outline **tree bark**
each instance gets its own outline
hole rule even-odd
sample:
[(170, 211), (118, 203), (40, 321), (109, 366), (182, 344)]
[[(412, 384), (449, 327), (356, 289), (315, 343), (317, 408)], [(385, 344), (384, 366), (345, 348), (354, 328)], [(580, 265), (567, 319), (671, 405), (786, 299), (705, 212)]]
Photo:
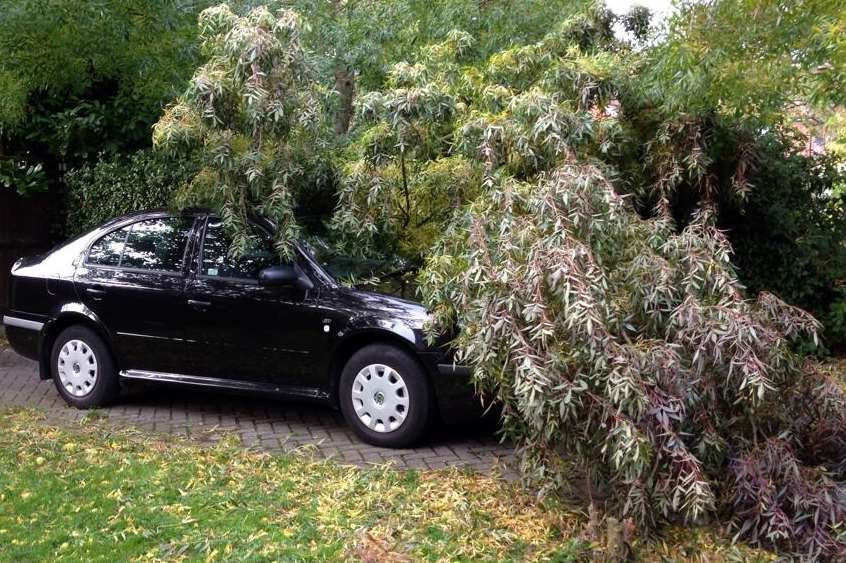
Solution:
[(349, 129), (353, 113), (353, 105), (355, 90), (355, 75), (354, 71), (344, 65), (338, 65), (335, 71), (335, 90), (338, 94), (339, 98), (339, 104), (335, 114), (334, 127), (336, 135), (345, 135)]

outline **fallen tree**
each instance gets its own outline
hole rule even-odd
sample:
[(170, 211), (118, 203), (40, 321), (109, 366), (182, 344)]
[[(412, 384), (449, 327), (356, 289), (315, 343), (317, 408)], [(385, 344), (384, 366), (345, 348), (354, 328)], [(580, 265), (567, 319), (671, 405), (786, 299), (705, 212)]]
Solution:
[[(778, 131), (721, 116), (717, 108), (680, 109), (640, 77), (651, 61), (613, 38), (607, 13), (595, 7), (560, 19), (540, 40), (488, 53), (470, 31), (450, 30), (439, 43), (421, 46), (414, 63), (393, 64), (382, 89), (359, 96), (347, 143), (336, 153), (338, 206), (330, 226), (352, 250), (402, 255), (410, 265), (426, 261), (419, 278), (424, 299), (432, 312), (432, 331), (459, 329), (454, 343), (461, 361), (472, 365), (480, 392), (503, 405), (502, 431), (519, 446), (524, 476), (543, 493), (565, 488), (575, 465), (583, 470), (608, 514), (630, 518), (646, 529), (668, 520), (730, 519), (739, 537), (807, 556), (834, 559), (846, 557), (842, 520), (846, 514), (846, 400), (837, 384), (796, 351), (797, 343), (817, 342), (820, 325), (813, 317), (765, 292), (749, 300), (731, 262), (731, 244), (715, 225), (718, 201), (743, 199), (751, 188), (760, 141)], [(200, 21), (208, 60), (196, 73), (190, 87), (154, 129), (157, 146), (198, 150), (204, 166), (191, 183), (185, 201), (202, 200), (218, 207), (236, 236), (235, 253), (249, 244), (245, 217), (258, 210), (280, 222), (279, 249), (283, 254), (299, 227), (294, 216), (295, 186), (311, 186), (301, 165), (327, 127), (294, 12), (258, 8), (241, 17), (222, 6), (205, 11)]]
[(765, 293), (747, 300), (730, 261), (731, 249), (724, 234), (712, 226), (712, 212), (705, 207), (681, 233), (664, 216), (644, 221), (615, 190), (599, 166), (572, 159), (533, 184), (490, 178), (492, 187), (456, 219), (429, 259), (421, 277), (424, 298), (433, 311), (434, 327), (461, 327), (455, 342), (462, 361), (473, 365), (479, 390), (503, 404), (503, 431), (518, 445), (524, 476), (544, 492), (566, 485), (573, 465), (586, 468), (593, 487), (608, 499), (607, 510), (652, 527), (662, 518), (696, 521), (717, 512), (729, 513), (739, 536), (814, 557), (839, 558), (846, 556), (842, 527), (845, 515), (846, 400), (840, 387), (792, 351), (791, 344), (801, 336), (816, 337), (819, 324), (809, 314)]

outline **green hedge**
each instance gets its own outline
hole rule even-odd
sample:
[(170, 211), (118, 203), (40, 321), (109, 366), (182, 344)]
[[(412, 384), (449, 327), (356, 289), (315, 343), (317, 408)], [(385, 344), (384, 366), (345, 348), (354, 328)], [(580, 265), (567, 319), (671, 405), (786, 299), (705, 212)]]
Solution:
[(779, 143), (763, 143), (752, 182), (754, 186), (742, 208), (722, 205), (721, 227), (727, 230), (735, 251), (735, 261), (741, 279), (753, 293), (768, 291), (813, 313), (826, 326), (823, 335), (825, 343), (832, 352), (846, 353), (846, 208), (843, 195), (846, 184), (846, 172), (841, 161), (831, 156), (810, 157), (788, 153), (788, 147)]
[(117, 216), (145, 209), (171, 206), (174, 193), (188, 183), (196, 171), (196, 166), (189, 160), (168, 158), (147, 149), (129, 155), (110, 158), (69, 172), (65, 177), (68, 188), (68, 211), (65, 226), (66, 234), (70, 236), (77, 234)]

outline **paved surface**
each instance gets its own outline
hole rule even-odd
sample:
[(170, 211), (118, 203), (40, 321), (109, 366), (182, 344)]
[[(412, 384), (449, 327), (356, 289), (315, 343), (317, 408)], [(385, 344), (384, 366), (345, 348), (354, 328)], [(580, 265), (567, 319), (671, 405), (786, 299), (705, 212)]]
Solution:
[[(237, 433), (244, 445), (271, 452), (289, 451), (302, 446), (313, 446), (316, 456), (334, 458), (339, 462), (362, 466), (392, 462), (401, 468), (435, 469), (450, 466), (462, 466), (485, 472), (496, 470), (509, 480), (515, 477), (513, 449), (499, 443), (490, 429), (480, 425), (474, 428), (450, 427), (436, 429), (428, 441), (417, 448), (400, 450), (383, 449), (361, 443), (347, 427), (339, 413), (324, 407), (281, 402), (258, 398), (216, 394), (165, 386), (139, 385), (130, 388), (116, 404), (101, 411), (110, 423), (158, 432), (182, 435), (206, 442), (215, 441), (224, 433)], [(41, 408), (52, 418), (62, 420), (79, 420), (86, 412), (66, 406), (51, 381), (40, 381), (36, 363), (25, 359), (8, 349), (0, 349), (0, 406), (24, 406)]]

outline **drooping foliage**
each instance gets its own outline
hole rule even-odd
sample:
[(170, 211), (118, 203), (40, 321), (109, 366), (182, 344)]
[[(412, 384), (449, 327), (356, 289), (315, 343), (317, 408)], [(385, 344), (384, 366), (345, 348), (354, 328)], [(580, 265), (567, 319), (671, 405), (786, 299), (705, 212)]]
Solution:
[[(475, 34), (453, 31), (442, 42), (422, 47), (412, 63), (399, 63), (390, 70), (384, 88), (359, 96), (354, 141), (341, 160), (340, 204), (334, 222), (339, 234), (355, 235), (348, 248), (403, 254), (410, 263), (419, 263), (450, 218), (452, 209), (473, 198), (483, 168), (479, 151), (485, 135), (503, 147), (503, 161), (493, 164), (518, 177), (529, 177), (553, 164), (565, 152), (554, 144), (589, 141), (590, 151), (617, 169), (617, 190), (636, 195), (635, 205), (642, 216), (669, 213), (681, 228), (701, 203), (718, 204), (719, 222), (745, 258), (747, 248), (756, 255), (756, 263), (744, 260), (740, 280), (757, 290), (765, 289), (814, 311), (827, 324), (826, 341), (834, 349), (842, 346), (839, 286), (843, 277), (839, 245), (846, 228), (825, 200), (811, 194), (836, 192), (837, 176), (828, 175), (808, 183), (814, 159), (796, 152), (802, 141), (790, 132), (794, 113), (761, 113), (736, 119), (736, 112), (696, 101), (681, 108), (673, 77), (656, 78), (654, 51), (633, 51), (611, 39), (608, 15), (596, 10), (589, 16), (564, 17), (559, 29), (534, 42), (498, 51), (480, 47)], [(770, 237), (771, 219), (755, 218), (761, 207), (755, 202), (745, 212), (746, 198), (753, 191), (757, 202), (781, 192), (794, 205), (800, 200), (808, 204), (791, 208), (804, 230), (797, 246), (786, 232)], [(831, 246), (831, 257), (807, 269), (804, 254)], [(792, 266), (788, 277), (766, 262), (767, 254)], [(793, 154), (786, 170), (776, 171), (780, 151)], [(754, 244), (766, 236), (773, 253), (755, 253)], [(817, 208), (827, 228), (811, 229), (821, 222), (809, 216)], [(696, 67), (690, 73), (714, 72), (708, 80), (718, 80), (715, 69)], [(785, 104), (798, 92), (785, 88), (780, 103)], [(768, 131), (755, 125), (773, 117)], [(770, 188), (776, 174), (780, 188)]]
[[(755, 240), (753, 231), (722, 232), (745, 206), (769, 222), (767, 202), (749, 195), (768, 187), (780, 151), (797, 159), (794, 171), (811, 162), (790, 143), (790, 113), (779, 107), (798, 95), (818, 103), (822, 89), (784, 88), (785, 97), (731, 105), (715, 80), (733, 68), (717, 51), (689, 78), (672, 72), (672, 48), (651, 31), (641, 11), (621, 22), (641, 42), (636, 49), (613, 36), (611, 15), (600, 6), (540, 4), (530, 18), (504, 12), (515, 5), (505, 2), (447, 2), (454, 15), (450, 31), (428, 26), (444, 14), (414, 11), (422, 4), (399, 2), (375, 11), (391, 21), (418, 22), (419, 44), (406, 28), (367, 31), (358, 3), (301, 3), (327, 17), (327, 28), (300, 33), (293, 11), (256, 8), (240, 17), (224, 6), (205, 11), (200, 21), (206, 57), (189, 89), (158, 123), (154, 138), (161, 147), (198, 151), (203, 165), (181, 200), (216, 205), (236, 236), (235, 253), (249, 244), (245, 223), (249, 212), (264, 212), (280, 223), (280, 251), (296, 233), (294, 194), (308, 195), (315, 161), (331, 149), (336, 170), (318, 175), (338, 182), (337, 208), (330, 225), (343, 246), (359, 252), (401, 255), (405, 264), (424, 266), (418, 278), (436, 330), (456, 329), (459, 357), (472, 365), (480, 391), (504, 405), (503, 431), (519, 445), (526, 477), (547, 491), (563, 486), (574, 458), (597, 486), (608, 492), (608, 509), (649, 526), (670, 519), (729, 514), (739, 536), (811, 556), (843, 557), (845, 404), (842, 389), (796, 353), (797, 345), (818, 341), (818, 321), (768, 292), (748, 296), (732, 263), (729, 236)], [(815, 216), (835, 247), (840, 244), (831, 208), (813, 193), (830, 193), (835, 174), (810, 180), (782, 173), (784, 192), (821, 204)], [(735, 21), (723, 8), (741, 4), (748, 18), (756, 6), (730, 1), (679, 5), (694, 23), (707, 15)], [(691, 41), (684, 49), (701, 54), (703, 42), (734, 39), (684, 32), (681, 15), (673, 19), (666, 42)], [(802, 64), (780, 68), (768, 85), (808, 78), (819, 53), (812, 52)], [(808, 28), (807, 20), (787, 7), (785, 28), (766, 4), (766, 19), (780, 32)], [(819, 39), (840, 26), (831, 6), (816, 3), (811, 16), (826, 26)], [(372, 89), (321, 96), (314, 79), (338, 88), (338, 78)], [(372, 41), (356, 52), (332, 52), (331, 42)], [(355, 112), (338, 121), (337, 100), (354, 101)], [(691, 79), (708, 87), (700, 100), (687, 91)], [(797, 57), (814, 46), (794, 36)], [(754, 25), (746, 38), (774, 41)], [(354, 53), (378, 53), (372, 68)], [(497, 26), (514, 31), (514, 42), (496, 34)], [(767, 50), (759, 45), (739, 67)], [(771, 51), (779, 62), (791, 46)], [(320, 50), (311, 58), (301, 40)]]
[[(612, 90), (593, 82), (598, 74), (606, 78), (620, 62), (613, 53), (585, 54), (577, 46), (594, 40), (587, 16), (576, 15), (559, 24), (559, 30), (536, 43), (500, 51), (476, 66), (467, 66), (476, 54), (476, 40), (465, 31), (451, 31), (443, 41), (424, 48), (419, 63), (397, 63), (390, 71), (385, 89), (360, 96), (359, 107), (359, 130), (344, 165), (334, 226), (340, 234), (419, 258), (429, 250), (455, 211), (479, 195), (486, 157), (497, 154), (498, 161), (489, 164), (523, 179), (552, 164), (569, 150), (570, 143), (591, 144), (602, 152), (616, 133), (614, 119), (592, 121), (590, 111), (611, 100)], [(586, 74), (585, 68), (595, 69), (596, 75)], [(606, 29), (595, 33), (611, 35)]]
[(280, 252), (287, 253), (299, 230), (294, 217), (294, 183), (303, 173), (303, 162), (314, 148), (315, 132), (322, 122), (321, 99), (300, 42), (301, 22), (297, 12), (281, 9), (274, 13), (263, 7), (254, 8), (245, 15), (238, 15), (225, 4), (201, 12), (199, 23), (205, 62), (196, 72), (187, 91), (167, 110), (154, 129), (154, 146), (172, 151), (197, 151), (202, 168), (178, 198), (179, 204), (209, 204), (219, 209), (225, 225), (233, 234), (233, 252), (243, 252), (252, 244), (246, 224), (251, 213), (258, 212), (278, 223), (277, 244)]
[[(349, 150), (352, 156), (345, 165), (334, 228), (348, 238), (398, 246), (389, 250), (399, 250), (413, 256), (435, 240), (452, 206), (461, 207), (474, 196), (480, 183), (479, 167), (458, 154), (450, 154), (452, 133), (459, 100), (446, 88), (429, 81), (424, 67), (401, 63), (391, 70), (386, 91), (368, 93), (360, 100), (361, 118), (369, 127)], [(458, 55), (471, 39), (464, 33), (455, 33), (446, 44), (437, 46)]]
[(681, 233), (665, 218), (642, 220), (597, 165), (569, 162), (531, 184), (503, 178), (474, 202), (450, 228), (428, 260), (421, 277), (423, 292), (438, 327), (461, 327), (455, 342), (463, 361), (473, 365), (479, 390), (503, 404), (503, 431), (518, 443), (524, 475), (538, 486), (552, 488), (565, 484), (573, 465), (590, 468), (593, 484), (612, 500), (610, 509), (650, 526), (662, 515), (695, 521), (719, 508), (733, 508), (738, 532), (747, 538), (829, 558), (846, 554), (839, 527), (846, 512), (846, 492), (842, 486), (846, 412), (843, 393), (837, 383), (805, 367), (790, 347), (797, 337), (816, 334), (817, 321), (766, 292), (747, 301), (730, 261), (731, 247), (708, 213), (700, 213)]
[[(830, 559), (845, 553), (838, 523), (846, 509), (843, 492), (844, 402), (841, 388), (804, 364), (793, 348), (800, 339), (817, 340), (818, 321), (767, 292), (749, 300), (731, 262), (731, 243), (716, 226), (722, 208), (740, 207), (755, 187), (764, 133), (716, 108), (680, 110), (639, 81), (649, 57), (629, 50), (611, 35), (607, 13), (591, 10), (562, 21), (540, 41), (506, 49), (473, 62), (474, 35), (459, 30), (421, 51), (418, 61), (393, 65), (385, 89), (360, 96), (356, 134), (342, 176), (334, 228), (359, 243), (426, 257), (419, 281), (437, 329), (460, 328), (455, 344), (481, 390), (502, 403), (504, 432), (519, 445), (527, 478), (553, 489), (567, 481), (568, 460), (575, 458), (610, 495), (609, 509), (651, 526), (663, 517), (693, 520), (725, 509), (734, 515), (739, 536)], [(799, 472), (788, 477), (770, 462), (789, 453)]]

